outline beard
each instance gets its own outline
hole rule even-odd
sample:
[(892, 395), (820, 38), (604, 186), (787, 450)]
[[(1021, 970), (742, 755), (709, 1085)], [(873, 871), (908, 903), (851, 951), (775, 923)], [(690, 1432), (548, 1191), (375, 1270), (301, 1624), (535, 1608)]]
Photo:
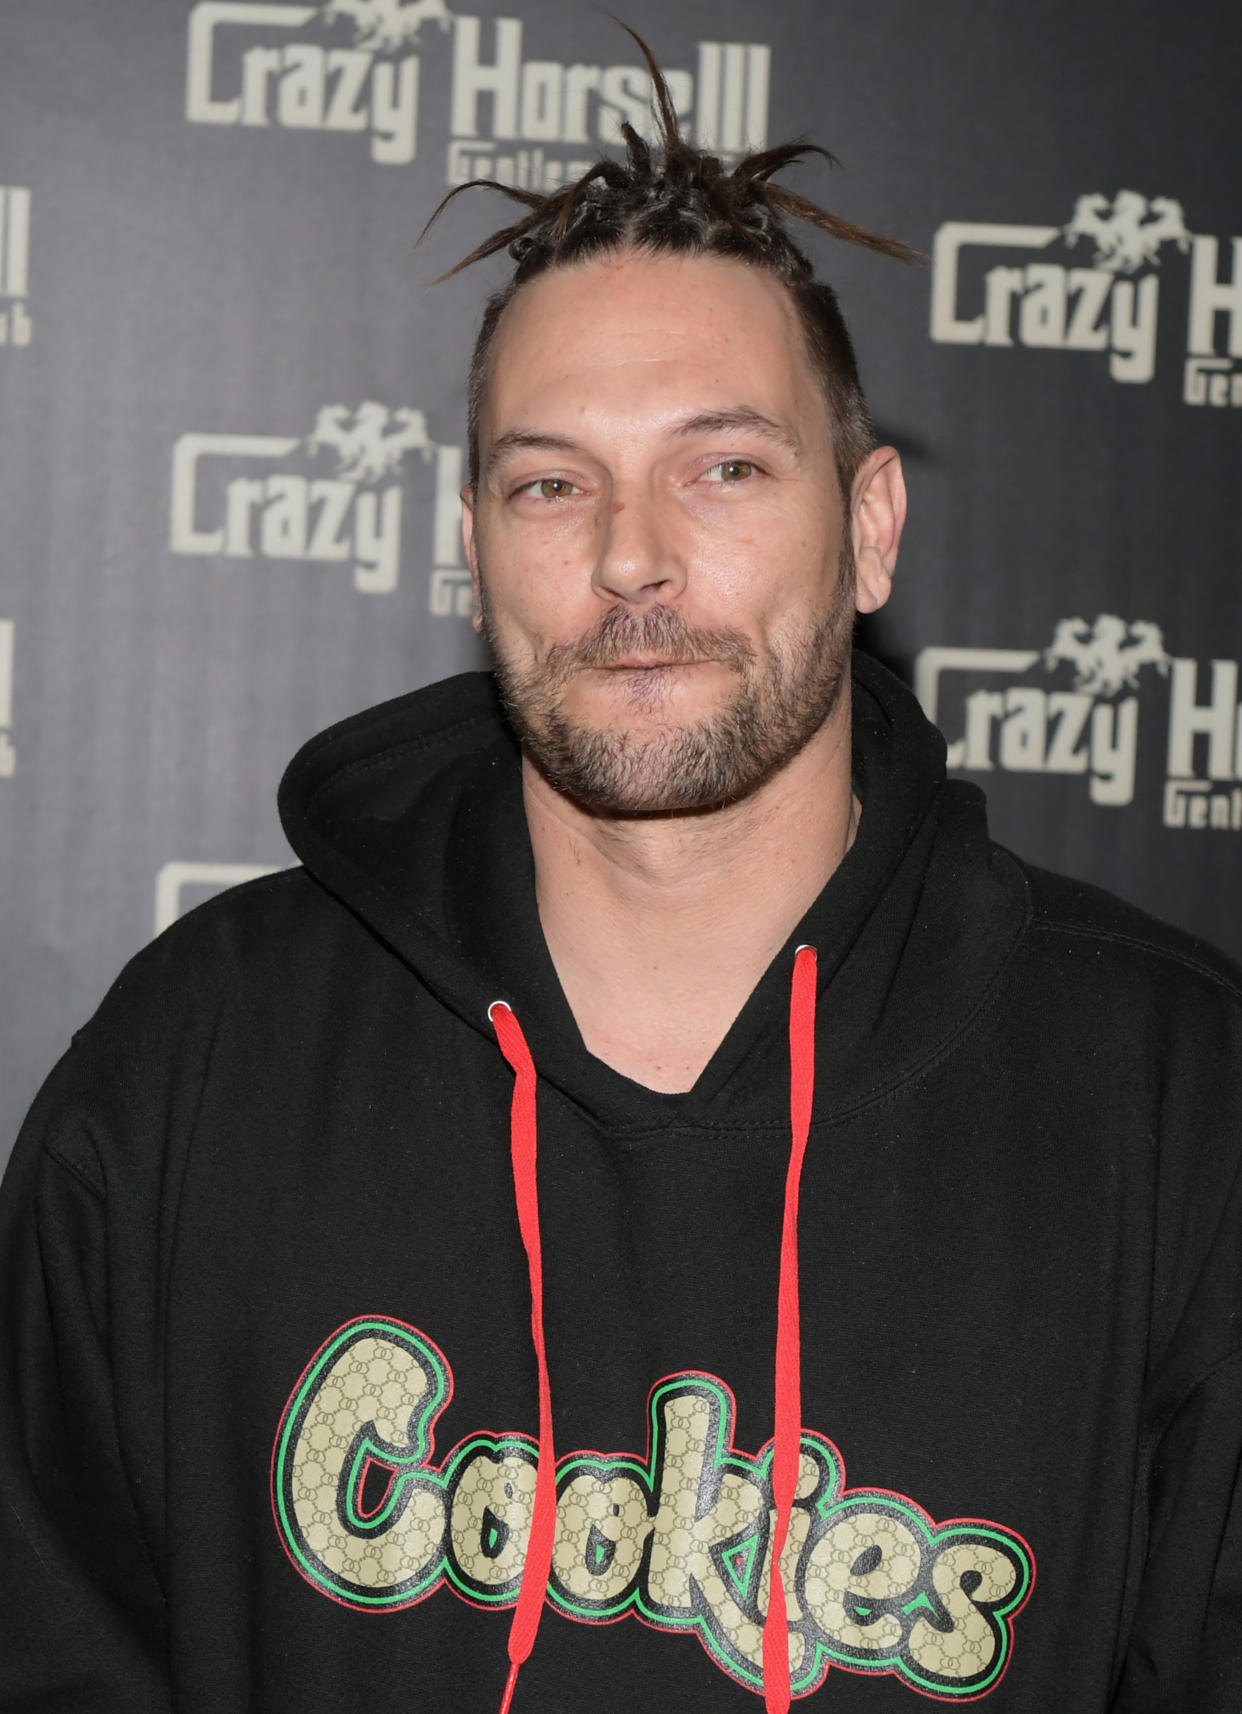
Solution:
[[(506, 657), (483, 600), (482, 632), (492, 651), (496, 678), (509, 718), (526, 753), (556, 789), (596, 816), (629, 817), (710, 811), (747, 797), (801, 750), (837, 707), (846, 679), (853, 633), (855, 576), (851, 544), (845, 539), (832, 606), (827, 613), (785, 632), (759, 652), (739, 631), (691, 626), (676, 608), (656, 605), (638, 613), (618, 604), (592, 629), (570, 643), (551, 645), (542, 659), (521, 668)], [(610, 668), (635, 655), (671, 662), (717, 662), (736, 675), (737, 684), (717, 711), (684, 725), (672, 721), (639, 731), (623, 724), (595, 725), (573, 719), (565, 710), (565, 691), (577, 672)], [(635, 671), (628, 687), (634, 709), (651, 713), (664, 695), (663, 673)]]

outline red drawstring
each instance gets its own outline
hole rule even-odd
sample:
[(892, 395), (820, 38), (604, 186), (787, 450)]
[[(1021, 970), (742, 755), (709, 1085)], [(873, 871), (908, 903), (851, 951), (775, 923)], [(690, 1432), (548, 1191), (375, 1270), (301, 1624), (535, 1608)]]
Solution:
[(799, 1287), (798, 1278), (798, 1218), (800, 1179), (809, 1129), (813, 1099), (817, 963), (815, 949), (803, 945), (796, 953), (790, 1000), (790, 1102), (792, 1141), (786, 1180), (780, 1257), (775, 1368), (775, 1404), (772, 1488), (775, 1511), (770, 1561), (768, 1607), (763, 1630), (763, 1682), (766, 1714), (787, 1714), (791, 1701), (786, 1593), (780, 1568), (798, 1482), (802, 1426)]
[(538, 1371), (539, 1439), (532, 1524), (518, 1597), (510, 1628), (508, 1650), (511, 1665), (499, 1712), (508, 1714), (520, 1666), (532, 1651), (541, 1617), (551, 1568), (556, 1522), (556, 1480), (550, 1385), (543, 1328), (542, 1301), (542, 1262), (537, 1190), (536, 1072), (530, 1053), (513, 1011), (504, 1002), (494, 1002), (488, 1012), (502, 1052), (515, 1075), (510, 1124), (512, 1169), (520, 1232), (527, 1255), (531, 1298), (531, 1327)]
[[(796, 953), (790, 1000), (790, 1102), (792, 1142), (786, 1180), (780, 1257), (775, 1369), (775, 1409), (772, 1484), (775, 1512), (770, 1563), (768, 1608), (763, 1629), (763, 1682), (767, 1714), (788, 1714), (790, 1699), (787, 1604), (779, 1563), (786, 1543), (799, 1474), (802, 1412), (798, 1266), (798, 1213), (800, 1180), (812, 1109), (817, 968), (815, 949), (803, 946)], [(501, 1051), (516, 1076), (511, 1109), (511, 1160), (520, 1231), (528, 1260), (531, 1297), (531, 1326), (538, 1370), (539, 1444), (532, 1526), (508, 1644), (510, 1668), (498, 1714), (509, 1714), (520, 1666), (533, 1650), (550, 1575), (556, 1523), (556, 1485), (550, 1385), (542, 1320), (542, 1262), (537, 1189), (536, 1073), (527, 1044), (511, 1008), (499, 1000), (488, 1009)]]

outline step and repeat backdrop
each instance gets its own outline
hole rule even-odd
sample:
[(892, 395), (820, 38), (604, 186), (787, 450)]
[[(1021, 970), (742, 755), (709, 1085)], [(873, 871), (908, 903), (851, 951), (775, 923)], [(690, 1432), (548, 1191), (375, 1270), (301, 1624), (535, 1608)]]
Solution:
[[(649, 85), (632, 42), (603, 11), (546, 0), (196, 0), (0, 0), (0, 861), (4, 983), (0, 1022), (0, 1161), (35, 1087), (125, 960), (162, 926), (223, 886), (290, 861), (272, 803), (282, 766), (306, 737), (349, 712), (482, 661), (471, 629), (457, 495), (463, 479), (463, 380), (479, 308), (501, 265), (430, 285), (513, 206), (482, 190), (459, 199), (417, 252), (413, 238), (444, 190), (475, 175), (551, 188), (615, 145), (621, 119), (646, 127)], [(987, 787), (997, 836), (1037, 861), (1094, 880), (1242, 956), (1242, 842), (1242, 186), (1238, 169), (1242, 14), (1235, 0), (1156, 4), (973, 0), (630, 1), (618, 11), (653, 43), (690, 136), (725, 157), (805, 133), (842, 161), (803, 167), (792, 182), (847, 217), (914, 242), (927, 259), (914, 269), (809, 237), (822, 274), (838, 285), (879, 424), (905, 456), (913, 507), (894, 600), (863, 641), (907, 677), (948, 740), (950, 769)]]

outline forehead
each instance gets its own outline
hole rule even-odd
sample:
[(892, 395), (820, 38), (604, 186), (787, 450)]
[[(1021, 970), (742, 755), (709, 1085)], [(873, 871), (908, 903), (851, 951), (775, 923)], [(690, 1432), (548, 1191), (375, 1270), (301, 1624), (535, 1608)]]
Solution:
[(481, 416), (483, 432), (499, 432), (535, 411), (588, 417), (610, 411), (652, 416), (744, 403), (792, 422), (823, 414), (822, 395), (810, 370), (806, 345), (794, 305), (783, 284), (765, 270), (723, 258), (655, 254), (630, 250), (547, 271), (522, 288), (505, 310), (495, 335)]

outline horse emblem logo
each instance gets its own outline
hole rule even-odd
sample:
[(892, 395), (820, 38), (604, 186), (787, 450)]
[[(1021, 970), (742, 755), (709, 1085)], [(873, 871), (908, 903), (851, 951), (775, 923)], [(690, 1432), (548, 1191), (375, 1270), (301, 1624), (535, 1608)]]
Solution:
[(1051, 644), (1043, 653), (1044, 666), (1051, 671), (1060, 663), (1070, 663), (1075, 669), (1075, 690), (1097, 696), (1111, 697), (1125, 688), (1137, 689), (1140, 667), (1152, 664), (1163, 677), (1168, 675), (1172, 658), (1166, 653), (1160, 626), (1144, 620), (1130, 623), (1113, 614), (1100, 614), (1092, 627), (1079, 616), (1058, 621)]
[(374, 0), (327, 0), (321, 17), (328, 25), (347, 18), (353, 25), (357, 48), (382, 53), (393, 53), (404, 47), (416, 45), (423, 25), (434, 21), (444, 32), (450, 27), (452, 15), (442, 0)]
[(1132, 274), (1145, 265), (1159, 265), (1161, 245), (1173, 241), (1183, 253), (1189, 250), (1190, 238), (1179, 201), (1166, 197), (1147, 198), (1132, 190), (1120, 190), (1110, 206), (1108, 197), (1095, 193), (1078, 197), (1072, 218), (1062, 231), (1071, 247), (1082, 237), (1095, 243), (1094, 267), (1110, 272)]
[(397, 474), (406, 451), (417, 450), (426, 462), (435, 456), (435, 444), (429, 436), (424, 412), (404, 407), (393, 411), (377, 401), (364, 401), (352, 413), (347, 405), (326, 405), (318, 411), (313, 431), (303, 442), (312, 457), (329, 448), (338, 458), (337, 474), (340, 479), (363, 484), (373, 484)]

